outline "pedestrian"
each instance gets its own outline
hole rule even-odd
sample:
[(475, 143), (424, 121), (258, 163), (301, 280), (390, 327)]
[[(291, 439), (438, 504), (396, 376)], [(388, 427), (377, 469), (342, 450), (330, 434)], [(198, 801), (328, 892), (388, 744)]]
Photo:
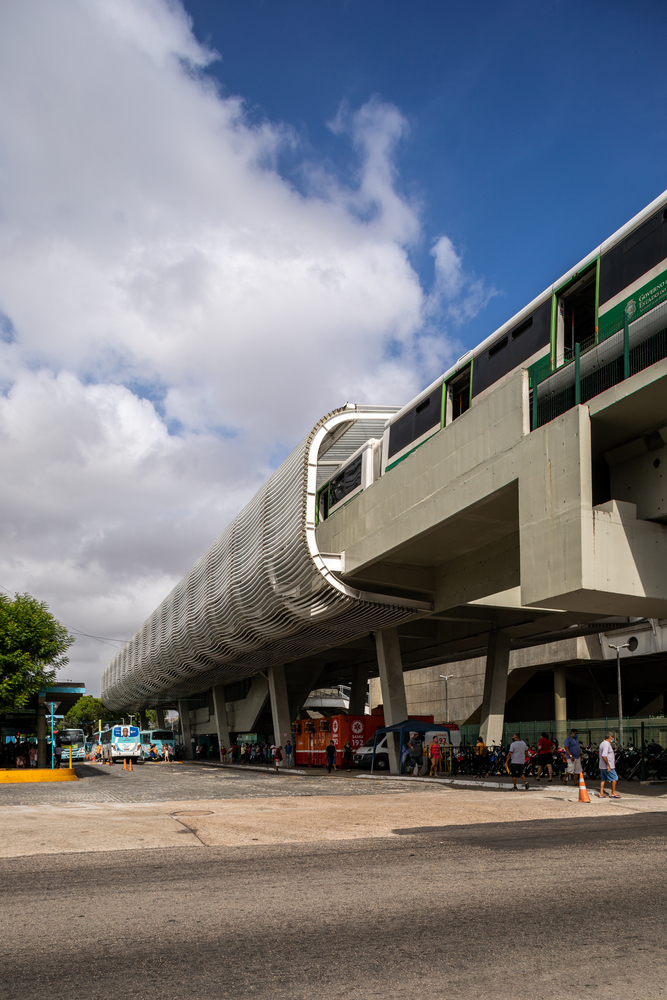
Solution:
[(522, 776), (524, 783), (524, 789), (528, 790), (528, 781), (525, 775), (525, 763), (527, 748), (527, 744), (515, 733), (506, 758), (506, 768), (509, 763), (509, 770), (512, 777), (513, 785), (513, 790), (517, 790), (517, 777)]
[(331, 773), (332, 769), (335, 769), (336, 747), (332, 739), (326, 748), (327, 769), (329, 774)]
[(29, 761), (30, 767), (37, 767), (37, 748), (33, 745), (30, 746), (28, 757), (29, 755)]
[(401, 772), (404, 770), (406, 762), (410, 753), (409, 742), (407, 739), (404, 743), (402, 750), (401, 763)]
[(62, 747), (56, 743), (55, 752), (54, 750), (55, 756), (55, 768), (61, 768), (62, 751)]
[(552, 782), (553, 778), (553, 770), (552, 755), (554, 746), (553, 742), (546, 732), (542, 732), (538, 744), (538, 771), (536, 780), (540, 782), (543, 769), (546, 767), (549, 775), (548, 782)]
[(477, 737), (477, 742), (475, 746), (475, 773), (478, 778), (484, 773), (488, 778), (488, 752), (487, 747), (481, 734)]
[(345, 744), (343, 750), (343, 763), (345, 766), (347, 772), (351, 771), (353, 762), (353, 750), (349, 739)]
[(566, 754), (567, 762), (565, 775), (561, 779), (564, 784), (567, 784), (568, 776), (572, 775), (573, 784), (577, 785), (579, 780), (578, 775), (582, 773), (581, 758), (581, 752), (578, 737), (578, 730), (574, 728), (570, 730), (570, 735), (564, 740), (564, 747)]
[(219, 754), (220, 752), (220, 762), (225, 764), (226, 760), (226, 755), (227, 753), (226, 748), (223, 743), (220, 747)]
[(285, 756), (285, 766), (288, 768), (292, 766), (292, 757), (293, 747), (289, 738), (287, 742), (284, 746)]
[(441, 752), (441, 747), (435, 736), (434, 736), (429, 746), (428, 753), (431, 762), (429, 776), (437, 777), (437, 770), (440, 762)]
[[(620, 799), (621, 797), (616, 791), (616, 783), (618, 779), (617, 771), (615, 769), (615, 754), (611, 742), (614, 738), (614, 732), (608, 732), (605, 738), (599, 746), (599, 762), (601, 783), (600, 788), (600, 798), (605, 798)], [(607, 796), (604, 789), (606, 781), (611, 782), (611, 795)]]
[(413, 771), (413, 776), (418, 776), (423, 761), (422, 750), (422, 743), (421, 739), (417, 733), (413, 733), (408, 744), (409, 748), (410, 764)]
[(276, 772), (279, 770), (282, 761), (283, 755), (283, 751), (282, 746), (278, 745), (274, 747), (274, 757)]

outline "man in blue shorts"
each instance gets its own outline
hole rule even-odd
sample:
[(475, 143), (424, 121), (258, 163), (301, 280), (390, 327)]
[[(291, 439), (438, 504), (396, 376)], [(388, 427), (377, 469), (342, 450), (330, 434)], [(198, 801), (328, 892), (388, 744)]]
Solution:
[[(599, 762), (601, 782), (600, 793), (601, 798), (609, 797), (613, 799), (620, 799), (621, 796), (616, 793), (616, 784), (618, 777), (615, 768), (615, 754), (611, 742), (614, 738), (614, 733), (609, 731), (599, 747)], [(606, 780), (611, 783), (611, 795), (607, 796), (604, 789)]]

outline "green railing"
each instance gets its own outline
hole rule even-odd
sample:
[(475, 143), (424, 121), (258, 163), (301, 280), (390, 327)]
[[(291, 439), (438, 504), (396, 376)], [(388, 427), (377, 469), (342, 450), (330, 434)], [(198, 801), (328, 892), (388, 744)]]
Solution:
[[(629, 327), (630, 317), (626, 311), (624, 326), (617, 330), (618, 323), (599, 333), (597, 339), (592, 337), (574, 347), (574, 351), (567, 353), (563, 363), (558, 369), (552, 369), (550, 355), (545, 356), (529, 368), (529, 382), (531, 394), (531, 425), (533, 430), (577, 405), (583, 403), (625, 380), (638, 372), (667, 357), (667, 328), (660, 330), (631, 348)], [(538, 399), (537, 387), (547, 379), (564, 371), (570, 364), (574, 366), (572, 382), (561, 389)], [(600, 354), (591, 370), (582, 375), (582, 361), (590, 351), (595, 350)], [(623, 336), (620, 344), (609, 345), (608, 350), (599, 348), (613, 336), (622, 332)]]

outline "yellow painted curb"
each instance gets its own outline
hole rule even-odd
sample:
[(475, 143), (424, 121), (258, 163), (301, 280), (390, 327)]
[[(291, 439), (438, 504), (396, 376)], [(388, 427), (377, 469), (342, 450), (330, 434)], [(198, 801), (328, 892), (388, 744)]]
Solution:
[(23, 770), (17, 769), (0, 770), (0, 783), (20, 783), (75, 781), (79, 779), (73, 769), (38, 769), (27, 769)]

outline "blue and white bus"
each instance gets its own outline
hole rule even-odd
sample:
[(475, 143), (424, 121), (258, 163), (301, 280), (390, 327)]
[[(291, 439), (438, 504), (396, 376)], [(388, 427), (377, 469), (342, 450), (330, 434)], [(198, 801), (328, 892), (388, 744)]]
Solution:
[(165, 746), (170, 746), (174, 755), (175, 753), (175, 735), (173, 731), (164, 729), (157, 729), (155, 730), (144, 730), (140, 732), (142, 756), (145, 760), (150, 758), (151, 746), (155, 747), (158, 757), (163, 755)]
[(117, 724), (101, 732), (100, 740), (102, 751), (102, 758), (105, 763), (111, 760), (115, 761), (120, 759), (141, 761), (142, 759), (139, 727), (134, 726)]

